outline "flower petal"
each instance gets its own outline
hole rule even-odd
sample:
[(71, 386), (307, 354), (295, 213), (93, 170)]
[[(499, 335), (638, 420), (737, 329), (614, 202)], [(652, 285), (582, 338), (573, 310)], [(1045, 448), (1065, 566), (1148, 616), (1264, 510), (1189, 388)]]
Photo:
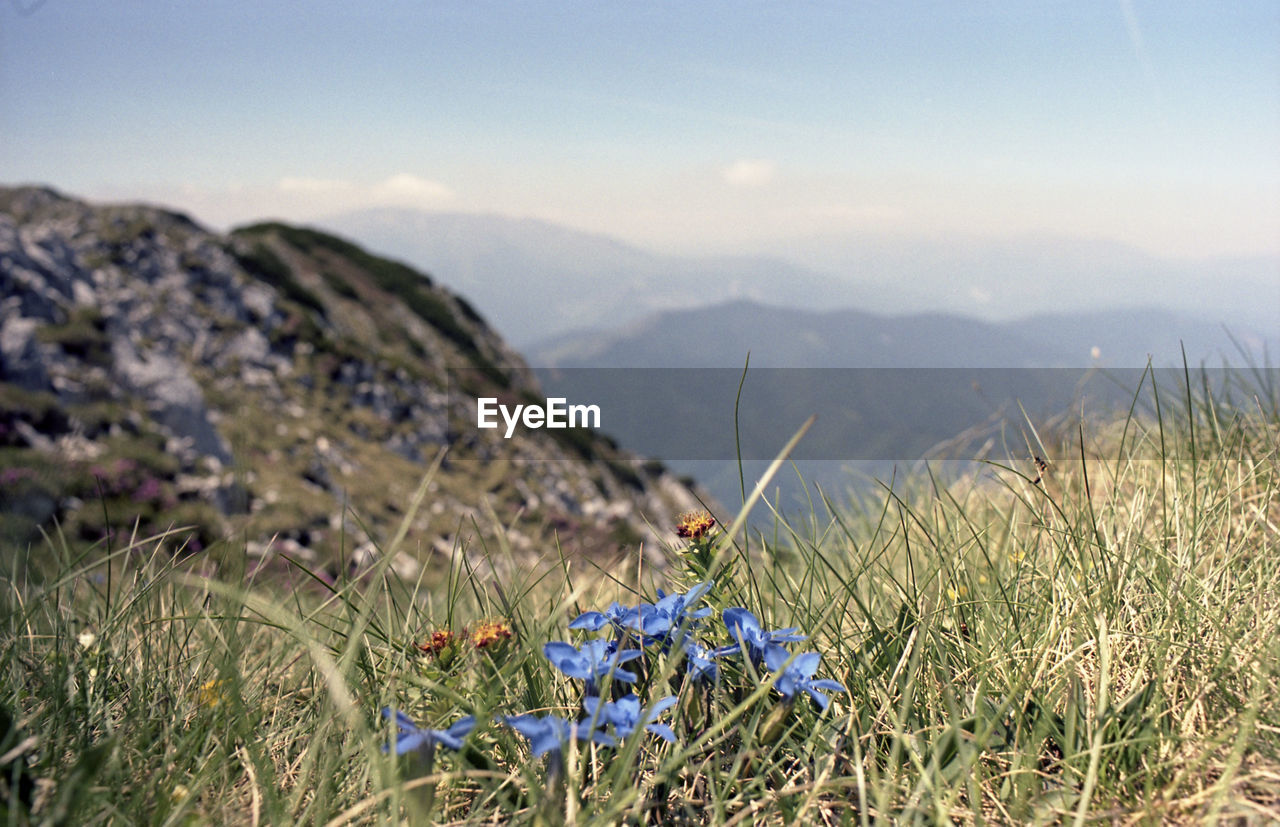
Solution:
[(632, 671), (619, 668), (615, 668), (612, 672), (612, 677), (617, 680), (627, 683), (635, 683), (638, 679), (638, 675)]
[(638, 720), (640, 711), (640, 702), (638, 697), (634, 693), (630, 693), (612, 704), (616, 713), (621, 720), (627, 720), (634, 722)]
[(813, 652), (807, 652), (797, 655), (791, 667), (807, 678), (813, 675), (817, 670), (820, 664), (821, 657), (819, 653)]
[(770, 671), (777, 671), (783, 667), (790, 658), (790, 654), (783, 646), (776, 644), (770, 644), (765, 648), (764, 659), (766, 665)]
[(397, 740), (395, 746), (395, 755), (403, 755), (417, 749), (433, 737), (430, 733), (423, 731), (413, 733), (404, 735)]
[(569, 722), (550, 715), (540, 718), (530, 714), (515, 716), (505, 716), (501, 720), (527, 738), (530, 742), (530, 747), (534, 756), (539, 756), (549, 751), (559, 751), (564, 741), (568, 739), (574, 730), (573, 725)]
[(655, 734), (667, 741), (673, 743), (677, 740), (674, 731), (668, 725), (660, 723), (653, 723), (646, 725), (645, 730)]
[(555, 664), (568, 658), (575, 658), (580, 656), (579, 650), (568, 643), (557, 641), (552, 641), (545, 644), (543, 648), (544, 655)]
[(394, 717), (398, 728), (402, 730), (417, 731), (418, 728), (411, 718), (401, 710), (397, 709), (394, 710), (390, 707), (383, 707), (381, 713), (383, 717), (389, 719)]
[(811, 685), (806, 684), (803, 688), (824, 711), (828, 707), (830, 700), (826, 695), (816, 689)]
[(638, 649), (626, 649), (617, 653), (616, 658), (616, 663), (623, 663), (631, 661), (641, 657), (644, 653)]
[(810, 682), (810, 685), (818, 689), (835, 692), (847, 693), (848, 691), (843, 685), (836, 681), (828, 679), (821, 679)]
[(597, 730), (585, 733), (579, 732), (579, 739), (584, 740), (589, 737), (594, 742), (601, 745), (611, 747), (616, 746), (618, 742), (617, 738), (603, 731)]
[(533, 715), (527, 714), (515, 716), (503, 716), (502, 721), (527, 738), (531, 738), (540, 733), (546, 728), (542, 720)]
[(476, 723), (474, 715), (469, 715), (461, 718), (449, 727), (445, 732), (451, 736), (460, 738), (470, 734)]
[(713, 581), (706, 581), (691, 588), (684, 597), (687, 603), (693, 603), (700, 599), (710, 591), (713, 586)]
[(602, 628), (608, 623), (608, 619), (604, 614), (594, 611), (589, 611), (580, 615), (567, 626), (571, 629), (582, 629), (590, 631), (597, 631)]

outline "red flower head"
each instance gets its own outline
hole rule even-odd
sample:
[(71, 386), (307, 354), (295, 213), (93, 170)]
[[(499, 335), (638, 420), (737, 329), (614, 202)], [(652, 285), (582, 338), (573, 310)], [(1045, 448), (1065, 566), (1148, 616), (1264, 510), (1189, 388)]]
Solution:
[(454, 633), (448, 629), (439, 629), (432, 632), (429, 638), (422, 643), (418, 644), (418, 648), (425, 653), (432, 655), (438, 655), (453, 644), (456, 639)]
[(498, 619), (484, 621), (477, 624), (470, 633), (471, 642), (477, 649), (496, 648), (512, 638), (513, 634), (511, 627), (505, 620)]
[(691, 511), (681, 515), (676, 526), (676, 532), (678, 537), (697, 540), (708, 534), (716, 525), (716, 521), (708, 511)]

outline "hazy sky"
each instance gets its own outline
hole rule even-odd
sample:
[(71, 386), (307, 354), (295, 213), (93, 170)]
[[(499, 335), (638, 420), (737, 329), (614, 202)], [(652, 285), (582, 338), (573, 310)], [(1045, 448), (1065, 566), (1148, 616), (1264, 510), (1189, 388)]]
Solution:
[(669, 250), (723, 250), (801, 234), (855, 231), (997, 235), (1033, 233), (1111, 238), (1177, 256), (1280, 252), (1280, 2), (1247, 2), (789, 2), (509, 2), (405, 0), (359, 2), (0, 0), (0, 182), (42, 182), (93, 199), (152, 200), (183, 208), (216, 227), (271, 216), (303, 220), (349, 208), (383, 204), (535, 216)]

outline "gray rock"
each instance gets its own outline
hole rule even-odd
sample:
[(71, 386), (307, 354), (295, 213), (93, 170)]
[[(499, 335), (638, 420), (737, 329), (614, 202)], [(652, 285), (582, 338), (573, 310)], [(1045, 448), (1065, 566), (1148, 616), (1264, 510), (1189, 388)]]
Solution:
[(201, 389), (182, 362), (169, 354), (157, 351), (142, 355), (128, 338), (121, 337), (113, 340), (112, 351), (115, 376), (125, 388), (144, 399), (147, 407), (157, 421), (177, 437), (190, 439), (194, 450), (201, 454), (213, 456), (227, 464), (232, 458), (230, 450), (210, 420)]
[(0, 380), (10, 382), (26, 390), (32, 391), (47, 390), (50, 386), (50, 379), (46, 364), (35, 334), (39, 324), (35, 319), (14, 315), (0, 320)]

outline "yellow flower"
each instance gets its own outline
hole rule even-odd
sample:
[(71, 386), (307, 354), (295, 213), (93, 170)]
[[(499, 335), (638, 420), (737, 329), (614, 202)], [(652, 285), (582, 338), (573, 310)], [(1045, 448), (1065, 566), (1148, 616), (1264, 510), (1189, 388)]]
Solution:
[(224, 693), (223, 689), (225, 681), (221, 679), (211, 679), (200, 686), (197, 692), (197, 699), (200, 705), (209, 708), (213, 708), (219, 705), (222, 701), (224, 697)]

